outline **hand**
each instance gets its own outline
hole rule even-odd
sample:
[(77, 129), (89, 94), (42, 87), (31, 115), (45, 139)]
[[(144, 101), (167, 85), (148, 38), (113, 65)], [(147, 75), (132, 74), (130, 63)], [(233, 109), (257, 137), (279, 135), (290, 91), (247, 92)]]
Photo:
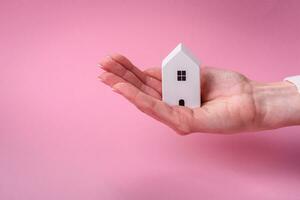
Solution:
[[(271, 104), (267, 106), (265, 102), (269, 100), (268, 96), (271, 90), (275, 93), (272, 98), (281, 93), (288, 93), (295, 98), (300, 98), (295, 92), (295, 88), (290, 84), (286, 82), (281, 84), (274, 84), (274, 87), (264, 85), (250, 80), (243, 75), (236, 72), (208, 67), (201, 67), (201, 95), (202, 103), (201, 107), (192, 109), (181, 106), (170, 106), (162, 101), (161, 68), (152, 68), (142, 71), (132, 64), (128, 59), (118, 54), (114, 54), (107, 57), (100, 62), (100, 66), (105, 71), (99, 77), (104, 83), (112, 87), (114, 91), (122, 95), (143, 112), (169, 126), (182, 135), (194, 132), (225, 133), (234, 133), (248, 131), (254, 131), (274, 128), (291, 125), (283, 119), (274, 120), (271, 112), (267, 112)], [(300, 123), (299, 116), (295, 121)]]

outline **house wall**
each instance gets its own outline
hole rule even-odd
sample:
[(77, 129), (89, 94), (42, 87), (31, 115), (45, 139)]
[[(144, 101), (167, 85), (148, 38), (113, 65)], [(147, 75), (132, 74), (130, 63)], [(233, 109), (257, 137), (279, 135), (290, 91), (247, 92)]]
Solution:
[[(175, 56), (172, 60), (168, 62), (166, 66), (163, 66), (162, 72), (163, 82), (163, 100), (171, 105), (178, 105), (179, 99), (185, 99), (185, 106), (193, 108), (195, 107), (199, 107), (201, 103), (200, 94), (200, 71), (198, 66), (189, 58), (181, 52)], [(186, 81), (177, 81), (177, 70), (186, 70)]]

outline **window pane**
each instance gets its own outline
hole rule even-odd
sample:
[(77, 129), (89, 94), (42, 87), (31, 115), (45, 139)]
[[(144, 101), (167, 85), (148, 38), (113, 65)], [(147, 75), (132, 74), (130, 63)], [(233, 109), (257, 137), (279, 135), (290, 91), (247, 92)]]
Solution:
[(178, 70), (177, 73), (177, 75), (181, 75), (181, 71)]
[(181, 77), (182, 81), (186, 81), (186, 76), (183, 76)]
[(186, 75), (186, 71), (182, 71), (182, 75)]
[(178, 76), (177, 79), (179, 81), (181, 81), (181, 76)]

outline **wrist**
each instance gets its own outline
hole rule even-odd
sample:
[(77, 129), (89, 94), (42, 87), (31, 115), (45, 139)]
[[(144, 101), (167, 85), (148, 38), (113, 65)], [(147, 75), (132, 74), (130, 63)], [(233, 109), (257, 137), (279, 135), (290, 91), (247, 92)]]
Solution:
[(295, 86), (291, 83), (286, 81), (271, 83), (260, 83), (252, 81), (251, 83), (253, 90), (253, 98), (255, 103), (257, 119), (258, 129), (267, 129), (278, 128), (287, 126), (300, 125), (300, 94)]

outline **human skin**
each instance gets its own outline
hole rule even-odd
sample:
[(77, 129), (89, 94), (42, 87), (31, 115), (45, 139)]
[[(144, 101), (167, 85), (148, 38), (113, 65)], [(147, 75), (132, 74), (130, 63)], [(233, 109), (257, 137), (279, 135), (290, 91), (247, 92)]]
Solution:
[(99, 79), (104, 83), (112, 87), (114, 91), (122, 95), (132, 103), (140, 110), (150, 116), (172, 128), (181, 135), (185, 135), (196, 132), (227, 134), (256, 131), (272, 129), (289, 126), (300, 125), (300, 95), (296, 88), (293, 84), (286, 81), (273, 83), (260, 83), (249, 79), (243, 75), (234, 71), (224, 70), (206, 66), (201, 66), (201, 92), (202, 106), (192, 109), (181, 106), (170, 106), (162, 101), (161, 68), (152, 68), (142, 71), (125, 57), (119, 54), (111, 54), (100, 61), (99, 65), (104, 71), (100, 74)]

